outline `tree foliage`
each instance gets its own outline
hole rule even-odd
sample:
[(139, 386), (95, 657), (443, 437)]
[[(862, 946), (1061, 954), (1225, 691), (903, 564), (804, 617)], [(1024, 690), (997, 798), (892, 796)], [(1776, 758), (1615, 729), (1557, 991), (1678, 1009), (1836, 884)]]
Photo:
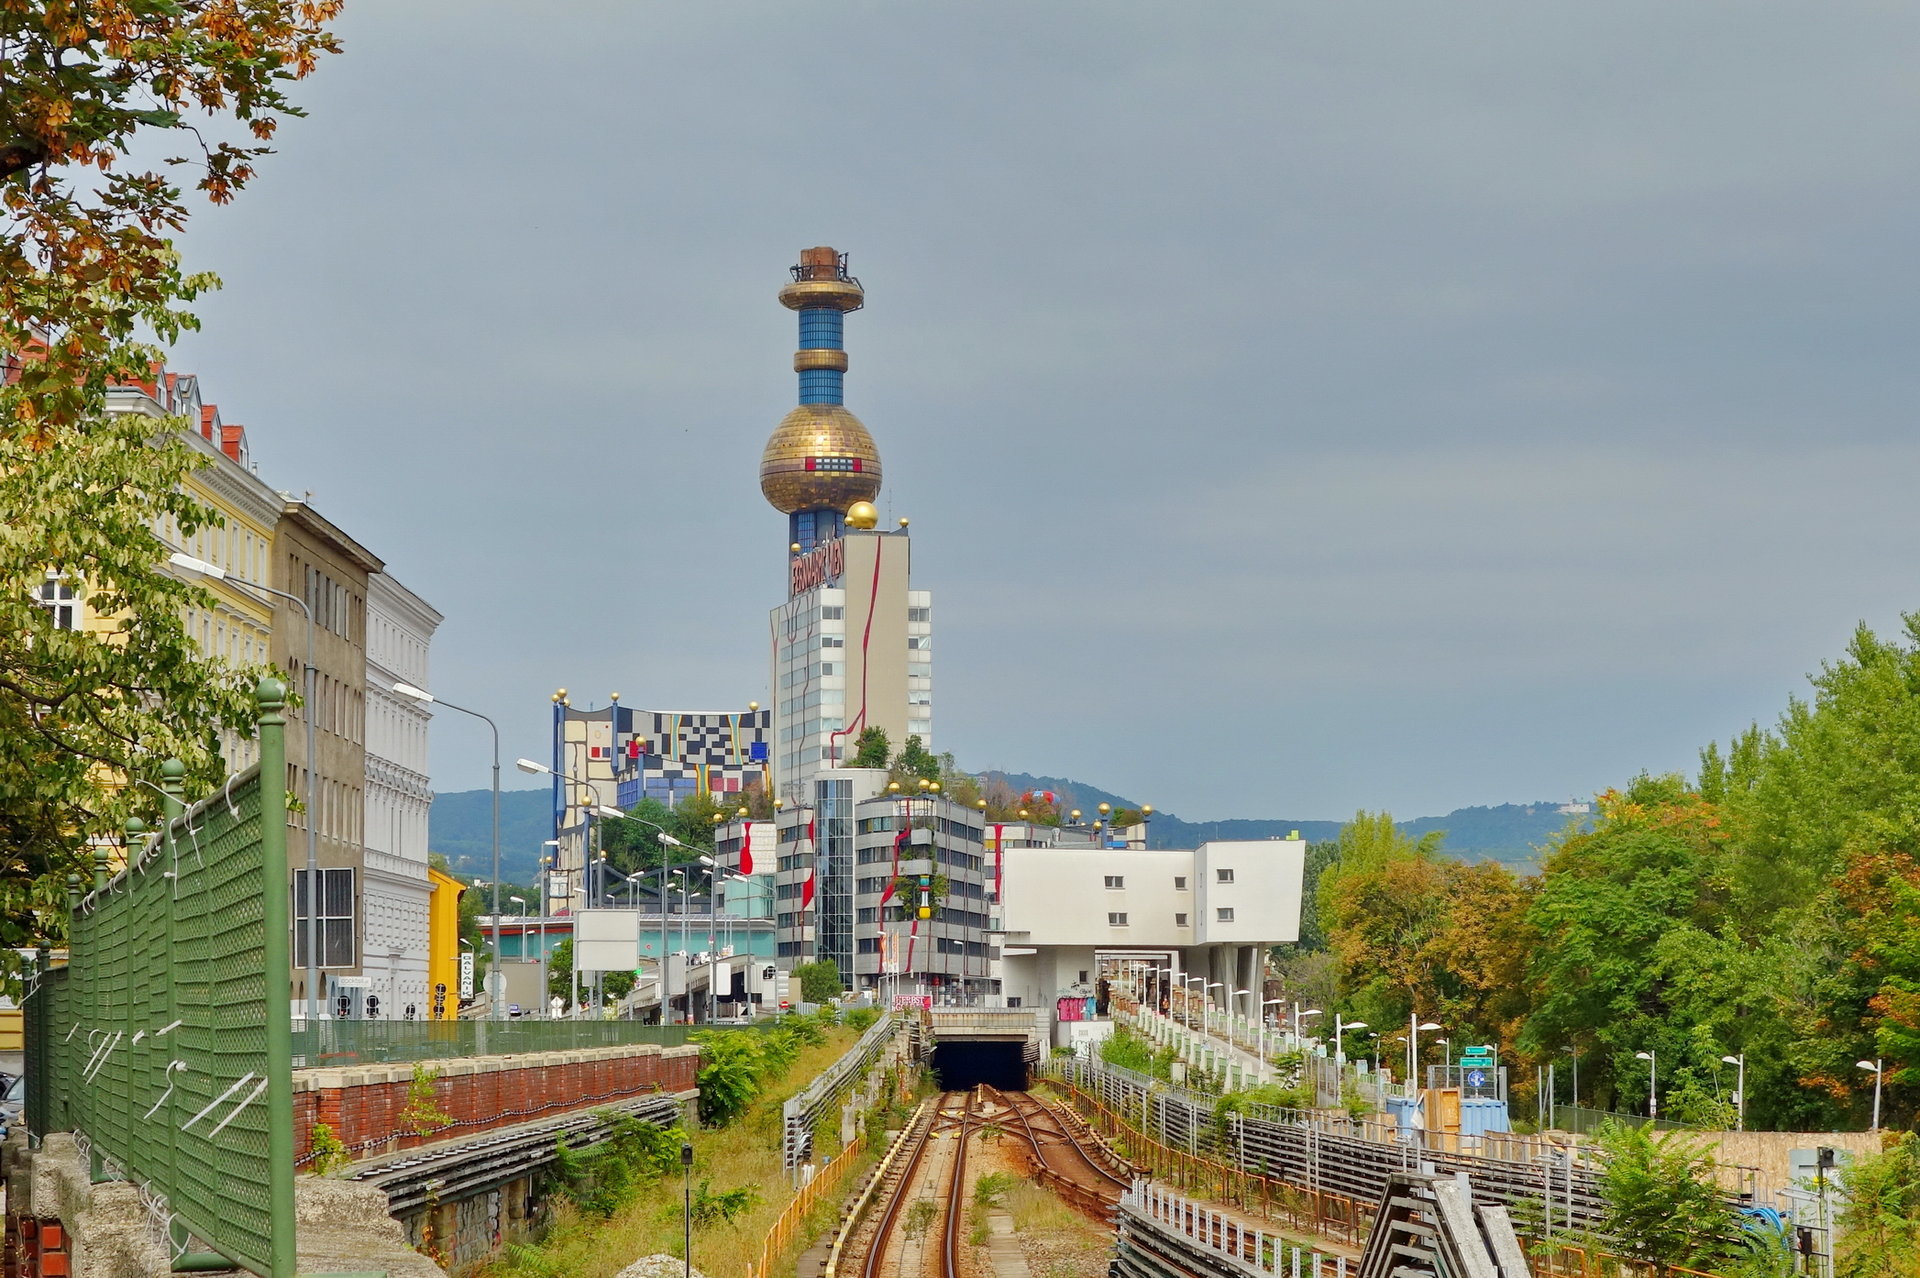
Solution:
[(856, 737), (854, 754), (848, 766), (856, 768), (884, 769), (888, 766), (891, 750), (890, 742), (886, 731), (877, 725), (864, 728)]
[[(174, 161), (213, 202), (227, 202), (249, 179), (282, 117), (300, 114), (286, 90), (336, 47), (326, 28), (338, 0), (176, 0), (83, 5), (47, 0), (0, 5), (0, 513), (0, 851), (0, 945), (27, 944), (40, 928), (31, 911), (56, 906), (90, 836), (115, 835), (127, 814), (154, 815), (158, 800), (122, 779), (152, 778), (162, 757), (185, 762), (189, 793), (212, 788), (224, 770), (217, 743), (222, 729), (246, 734), (252, 713), (245, 693), (257, 675), (201, 655), (181, 620), (184, 608), (210, 606), (209, 595), (160, 571), (165, 550), (153, 530), (169, 519), (187, 534), (218, 521), (179, 487), (195, 460), (173, 434), (184, 422), (106, 413), (107, 386), (147, 379), (163, 345), (196, 325), (187, 305), (218, 281), (185, 271), (169, 237), (184, 228), (188, 210), (170, 177), (127, 165), (133, 153), (176, 144), (192, 156)], [(109, 623), (100, 634), (57, 630), (31, 600), (50, 572), (62, 574)], [(44, 923), (54, 929), (62, 911), (49, 908)]]
[(1605, 1205), (1601, 1227), (1621, 1256), (1659, 1264), (1706, 1268), (1728, 1256), (1736, 1225), (1731, 1210), (1713, 1178), (1713, 1158), (1677, 1132), (1656, 1137), (1649, 1128), (1608, 1122), (1597, 1133), (1601, 1162), (1599, 1189)]
[(838, 1000), (846, 990), (836, 961), (828, 957), (812, 962), (799, 964), (792, 969), (791, 976), (799, 981), (801, 1001), (820, 1004), (828, 1004)]
[(1755, 725), (1702, 752), (1698, 777), (1642, 775), (1600, 795), (1592, 828), (1570, 827), (1549, 851), (1539, 876), (1519, 880), (1497, 865), (1464, 866), (1440, 859), (1394, 830), (1386, 815), (1361, 813), (1344, 831), (1314, 891), (1315, 918), (1338, 965), (1338, 996), (1372, 1024), (1400, 1021), (1413, 1009), (1446, 1025), (1456, 1041), (1494, 1041), (1522, 1067), (1581, 1056), (1582, 1103), (1645, 1113), (1651, 1072), (1639, 1052), (1656, 1056), (1663, 1115), (1723, 1127), (1734, 1113), (1735, 1067), (1722, 1058), (1745, 1057), (1748, 1127), (1804, 1131), (1865, 1124), (1874, 1079), (1856, 1060), (1886, 1061), (1884, 1113), (1897, 1126), (1920, 1100), (1920, 617), (1909, 617), (1899, 639), (1882, 639), (1863, 627), (1769, 730)]
[(1858, 1158), (1841, 1173), (1846, 1199), (1837, 1221), (1839, 1238), (1836, 1269), (1837, 1278), (1879, 1278), (1883, 1275), (1920, 1273), (1920, 1136), (1910, 1132), (1899, 1135), (1881, 1154)]

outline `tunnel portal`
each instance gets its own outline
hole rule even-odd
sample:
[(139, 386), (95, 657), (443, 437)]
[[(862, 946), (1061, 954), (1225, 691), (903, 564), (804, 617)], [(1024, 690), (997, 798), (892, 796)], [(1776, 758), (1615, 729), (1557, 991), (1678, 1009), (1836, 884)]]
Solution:
[(983, 1083), (1004, 1090), (1025, 1090), (1028, 1085), (1028, 1070), (1024, 1049), (1025, 1039), (958, 1039), (942, 1038), (934, 1047), (931, 1063), (937, 1085), (943, 1090), (966, 1090)]

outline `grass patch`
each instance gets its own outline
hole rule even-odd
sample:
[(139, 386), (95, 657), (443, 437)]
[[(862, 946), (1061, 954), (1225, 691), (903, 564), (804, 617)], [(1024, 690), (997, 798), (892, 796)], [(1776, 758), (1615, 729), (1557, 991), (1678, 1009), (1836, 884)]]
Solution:
[[(759, 1197), (727, 1218), (695, 1226), (693, 1266), (713, 1278), (744, 1278), (749, 1260), (756, 1260), (764, 1237), (792, 1199), (792, 1190), (781, 1163), (781, 1105), (853, 1045), (858, 1035), (842, 1026), (829, 1029), (820, 1044), (803, 1047), (781, 1080), (758, 1094), (739, 1120), (724, 1128), (695, 1130), (690, 1137), (697, 1153), (693, 1176), (697, 1198), (704, 1182), (708, 1201), (748, 1187)], [(474, 1278), (609, 1278), (643, 1255), (681, 1253), (682, 1184), (677, 1173), (662, 1178), (633, 1204), (604, 1219), (579, 1212), (564, 1204), (556, 1208), (549, 1228), (538, 1243), (513, 1243), (474, 1271)], [(821, 1203), (822, 1225), (836, 1213), (837, 1203)]]

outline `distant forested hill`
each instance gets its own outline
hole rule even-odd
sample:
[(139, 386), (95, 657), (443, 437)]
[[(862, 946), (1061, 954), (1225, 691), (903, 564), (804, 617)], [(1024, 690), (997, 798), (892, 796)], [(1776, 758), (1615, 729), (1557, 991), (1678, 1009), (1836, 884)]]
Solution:
[[(1416, 837), (1435, 829), (1446, 831), (1445, 852), (1464, 860), (1497, 860), (1514, 864), (1539, 862), (1540, 850), (1572, 821), (1585, 819), (1560, 814), (1557, 803), (1535, 803), (1462, 808), (1439, 817), (1422, 817), (1400, 822), (1401, 829)], [(473, 790), (436, 794), (430, 813), (429, 849), (444, 854), (458, 874), (486, 878), (490, 867), (490, 790)], [(1192, 822), (1158, 811), (1153, 818), (1151, 840), (1155, 847), (1189, 847), (1206, 840), (1256, 840), (1288, 837), (1295, 831), (1310, 842), (1335, 838), (1342, 822), (1330, 820), (1250, 818)], [(551, 836), (550, 790), (506, 790), (501, 797), (502, 878), (511, 883), (529, 883), (534, 879), (542, 843)], [(1141, 802), (1073, 779), (993, 772), (1017, 789), (1052, 790), (1063, 797), (1062, 807), (1092, 814), (1102, 801), (1119, 808), (1137, 808)]]
[[(1587, 818), (1560, 813), (1557, 802), (1460, 808), (1444, 816), (1415, 818), (1396, 823), (1415, 838), (1435, 829), (1445, 831), (1444, 851), (1464, 861), (1493, 860), (1516, 864), (1537, 863), (1546, 844), (1572, 822)], [(1206, 840), (1255, 840), (1289, 837), (1295, 832), (1310, 842), (1333, 839), (1344, 822), (1337, 820), (1247, 818), (1191, 822), (1157, 811), (1152, 819), (1151, 842), (1156, 847), (1192, 846)], [(1061, 796), (1061, 807), (1091, 813), (1104, 801), (1117, 808), (1137, 808), (1143, 800), (1126, 797), (1068, 778), (990, 771), (982, 775), (1000, 777), (1017, 790), (1050, 790)]]
[[(446, 856), (454, 872), (463, 877), (491, 877), (491, 790), (475, 790), (436, 794), (429, 813), (429, 850)], [(543, 842), (552, 837), (551, 793), (548, 789), (503, 791), (500, 798), (502, 879), (508, 883), (534, 883)]]

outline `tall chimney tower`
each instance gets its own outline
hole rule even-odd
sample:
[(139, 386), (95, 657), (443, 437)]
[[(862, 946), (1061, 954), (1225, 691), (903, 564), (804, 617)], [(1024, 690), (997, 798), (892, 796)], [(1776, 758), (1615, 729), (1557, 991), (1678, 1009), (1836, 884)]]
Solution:
[(850, 522), (854, 528), (872, 528), (875, 517), (871, 504), (881, 487), (880, 459), (872, 438), (858, 418), (844, 407), (844, 383), (848, 362), (843, 335), (845, 315), (862, 308), (865, 294), (858, 280), (848, 273), (846, 256), (827, 246), (804, 250), (778, 300), (799, 316), (799, 341), (793, 364), (799, 380), (799, 405), (784, 417), (765, 446), (760, 468), (761, 491), (771, 505), (789, 516), (789, 541), (809, 553), (817, 544), (838, 538)]

